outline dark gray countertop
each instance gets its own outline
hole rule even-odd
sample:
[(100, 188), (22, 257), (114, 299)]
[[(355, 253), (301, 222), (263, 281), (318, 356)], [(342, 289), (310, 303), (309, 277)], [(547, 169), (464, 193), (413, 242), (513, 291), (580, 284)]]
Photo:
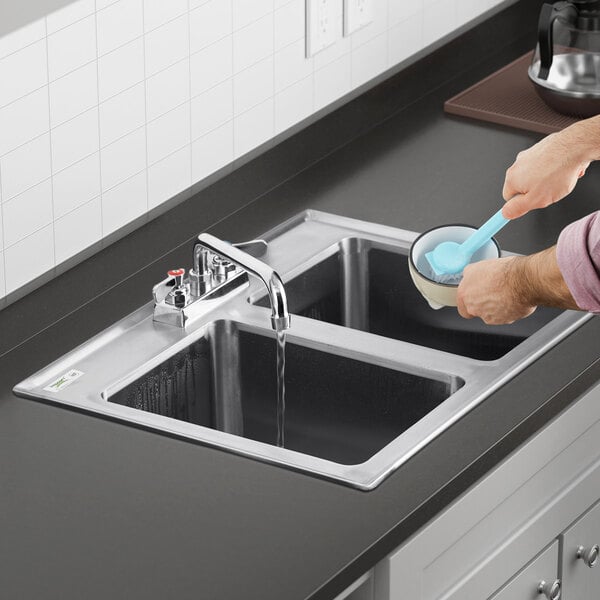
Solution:
[[(480, 223), (499, 206), (503, 172), (518, 151), (536, 141), (537, 135), (444, 116), (442, 101), (528, 49), (532, 45), (529, 23), (536, 10), (517, 5), (390, 80), (219, 182), (0, 313), (0, 567), (3, 597), (48, 600), (142, 598), (296, 600), (333, 598), (599, 379), (598, 351), (599, 319), (591, 320), (444, 433), (372, 492), (362, 492), (275, 466), (58, 407), (14, 397), (11, 386), (146, 301), (153, 281), (158, 280), (165, 267), (187, 262), (192, 232), (213, 225), (211, 231), (232, 240), (254, 236), (307, 207), (420, 231), (444, 222)], [(511, 224), (498, 237), (503, 248), (527, 254), (552, 244), (565, 224), (597, 208), (600, 171), (594, 166), (569, 200)], [(324, 157), (313, 165), (310, 152), (319, 139)], [(288, 180), (274, 187), (273, 172)], [(217, 209), (214, 200), (225, 198)]]

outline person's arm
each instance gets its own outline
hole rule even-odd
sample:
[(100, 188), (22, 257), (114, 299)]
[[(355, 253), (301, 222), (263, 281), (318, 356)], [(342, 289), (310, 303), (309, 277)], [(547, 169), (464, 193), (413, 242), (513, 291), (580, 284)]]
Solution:
[(458, 311), (463, 318), (480, 317), (486, 324), (507, 324), (530, 315), (540, 305), (548, 306), (564, 309), (579, 309), (568, 287), (558, 265), (555, 246), (536, 254), (520, 257), (510, 257), (477, 262), (466, 267), (457, 293)]
[(584, 175), (590, 162), (600, 159), (600, 115), (577, 123), (559, 132), (548, 136), (530, 148), (518, 154), (514, 164), (507, 170), (503, 192), (503, 196), (506, 201), (503, 211), (505, 218), (514, 219), (522, 216), (531, 210), (546, 207), (560, 200), (571, 193), (580, 177)]

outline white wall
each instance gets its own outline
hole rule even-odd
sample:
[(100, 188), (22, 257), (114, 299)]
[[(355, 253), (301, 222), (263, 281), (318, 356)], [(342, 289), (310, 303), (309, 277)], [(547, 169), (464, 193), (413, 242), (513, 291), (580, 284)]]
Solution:
[(342, 37), (341, 0), (337, 43), (309, 60), (304, 57), (304, 0), (80, 0), (0, 39), (0, 298), (4, 297), (187, 188), (432, 43), (502, 1), (498, 0), (375, 0), (375, 21), (346, 39)]

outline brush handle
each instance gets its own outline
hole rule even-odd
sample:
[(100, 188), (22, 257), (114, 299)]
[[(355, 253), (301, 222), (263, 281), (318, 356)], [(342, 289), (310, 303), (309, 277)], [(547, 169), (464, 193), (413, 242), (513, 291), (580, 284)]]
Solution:
[(501, 209), (496, 213), (477, 230), (464, 241), (460, 246), (461, 251), (470, 257), (478, 250), (510, 221), (504, 217)]

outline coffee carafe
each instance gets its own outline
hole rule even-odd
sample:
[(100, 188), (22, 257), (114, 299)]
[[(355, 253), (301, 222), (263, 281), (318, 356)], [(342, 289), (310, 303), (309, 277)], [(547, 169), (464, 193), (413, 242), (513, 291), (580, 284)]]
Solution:
[(538, 30), (538, 43), (529, 71), (529, 76), (541, 98), (551, 107), (559, 112), (579, 117), (588, 117), (600, 113), (600, 0), (574, 0), (543, 4), (540, 15)]

